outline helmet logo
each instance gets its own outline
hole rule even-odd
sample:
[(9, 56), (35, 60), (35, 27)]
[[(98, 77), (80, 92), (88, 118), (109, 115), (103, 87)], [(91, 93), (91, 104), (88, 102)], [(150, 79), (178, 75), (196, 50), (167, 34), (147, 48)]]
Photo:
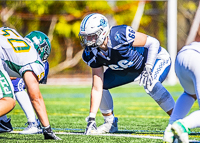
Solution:
[(38, 38), (37, 37), (33, 37), (32, 39), (34, 42), (35, 43), (38, 45), (40, 42)]
[(107, 25), (107, 21), (106, 23), (105, 19), (101, 19), (100, 21), (100, 25), (97, 27), (103, 26), (101, 27), (106, 27)]

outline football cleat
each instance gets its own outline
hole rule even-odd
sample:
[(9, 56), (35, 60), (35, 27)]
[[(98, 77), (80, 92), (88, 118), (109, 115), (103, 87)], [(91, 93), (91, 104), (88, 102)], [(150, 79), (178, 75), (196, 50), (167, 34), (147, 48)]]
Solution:
[(48, 139), (59, 140), (63, 140), (61, 138), (57, 137), (53, 131), (52, 130), (50, 126), (47, 128), (43, 128), (43, 131), (44, 139)]
[(185, 126), (182, 121), (183, 120), (178, 120), (172, 124), (172, 130), (173, 130), (175, 135), (177, 135), (179, 139), (180, 139), (182, 143), (189, 143), (189, 139), (188, 134), (190, 134), (190, 129)]
[(14, 130), (13, 129), (11, 123), (10, 124), (11, 119), (9, 117), (6, 121), (0, 120), (0, 133), (6, 132), (10, 132)]
[(25, 124), (28, 124), (28, 128), (27, 126), (23, 131), (19, 132), (19, 134), (38, 134), (42, 133), (42, 129), (40, 125), (40, 122), (37, 118), (36, 122), (29, 122)]
[(111, 122), (104, 120), (104, 124), (103, 124), (96, 129), (98, 130), (93, 130), (92, 129), (91, 134), (97, 134), (110, 133), (114, 133), (118, 131), (118, 124), (117, 126), (118, 118), (116, 117), (113, 118), (115, 119)]
[(84, 133), (86, 135), (90, 135), (92, 130), (97, 130), (95, 119), (96, 118), (88, 118), (88, 121), (87, 126)]
[(171, 124), (169, 124), (166, 128), (164, 132), (163, 141), (163, 143), (173, 143), (174, 138), (174, 134), (171, 128)]

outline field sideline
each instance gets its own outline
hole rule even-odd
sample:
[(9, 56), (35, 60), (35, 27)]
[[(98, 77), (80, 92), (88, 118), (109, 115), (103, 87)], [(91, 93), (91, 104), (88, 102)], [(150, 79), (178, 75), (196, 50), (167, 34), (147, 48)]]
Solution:
[[(119, 132), (114, 134), (97, 135), (91, 136), (87, 136), (83, 135), (84, 130), (86, 126), (85, 118), (87, 117), (89, 112), (90, 90), (90, 86), (87, 85), (83, 86), (75, 85), (71, 86), (65, 85), (41, 85), (40, 88), (44, 98), (47, 110), (50, 123), (54, 131), (63, 141), (56, 141), (57, 142), (127, 142), (139, 142), (143, 143), (148, 142), (162, 142), (163, 133), (168, 122), (169, 117), (166, 113), (162, 111), (158, 105), (146, 94), (142, 87), (137, 85), (129, 84), (124, 86), (123, 86), (110, 90), (113, 97), (114, 103), (114, 112), (119, 121), (118, 124)], [(14, 129), (13, 133), (4, 133), (0, 134), (0, 140), (4, 142), (55, 142), (55, 141), (47, 141), (43, 140), (43, 136), (41, 134), (33, 135), (19, 135), (18, 132), (22, 130), (26, 127), (25, 123), (27, 122), (25, 115), (19, 105), (17, 104), (14, 110), (10, 112), (7, 116), (11, 118), (11, 122)], [(165, 86), (173, 96), (175, 100), (176, 100), (183, 90), (179, 84), (172, 86)], [(195, 128), (190, 136), (191, 142), (200, 142), (200, 130)], [(103, 118), (99, 111), (96, 120), (98, 126), (103, 123)], [(196, 101), (190, 112), (199, 109), (197, 102)]]

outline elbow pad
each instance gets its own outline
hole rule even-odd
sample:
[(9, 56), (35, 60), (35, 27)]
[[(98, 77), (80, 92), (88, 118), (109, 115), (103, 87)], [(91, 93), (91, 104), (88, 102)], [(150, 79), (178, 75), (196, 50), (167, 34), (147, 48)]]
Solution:
[(147, 36), (147, 39), (144, 47), (147, 48), (148, 48), (148, 52), (146, 64), (152, 65), (153, 66), (157, 57), (159, 46), (160, 48), (160, 44), (158, 40), (157, 39), (150, 36)]

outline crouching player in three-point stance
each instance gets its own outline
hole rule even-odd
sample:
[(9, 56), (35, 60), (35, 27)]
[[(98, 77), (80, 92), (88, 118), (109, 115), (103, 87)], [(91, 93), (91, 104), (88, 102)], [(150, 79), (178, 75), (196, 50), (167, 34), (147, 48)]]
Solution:
[[(80, 28), (79, 36), (84, 50), (82, 57), (85, 62), (92, 68), (92, 76), (93, 80), (91, 93), (90, 112), (87, 127), (85, 133), (86, 135), (94, 133), (104, 133), (108, 132), (112, 133), (118, 131), (117, 123), (118, 119), (114, 117), (113, 108), (113, 101), (108, 89), (109, 89), (132, 82), (138, 77), (140, 76), (140, 85), (143, 85), (145, 90), (158, 104), (169, 116), (173, 109), (175, 103), (172, 97), (169, 92), (165, 89), (161, 83), (164, 81), (170, 69), (171, 63), (170, 57), (166, 50), (160, 46), (159, 41), (152, 37), (139, 32), (135, 32), (130, 26), (124, 25), (109, 27), (108, 21), (106, 17), (100, 14), (94, 13), (86, 16), (82, 21)], [(102, 125), (96, 128), (95, 117), (99, 107), (103, 115), (105, 123)], [(104, 66), (109, 67), (104, 73)]]
[(43, 133), (45, 139), (49, 139), (60, 140), (60, 138), (55, 135), (52, 130), (49, 122), (44, 101), (39, 88), (39, 81), (43, 79), (45, 70), (44, 65), (42, 61), (43, 57), (48, 56), (49, 51), (51, 47), (49, 39), (44, 33), (38, 31), (34, 31), (30, 33), (24, 38), (18, 34), (16, 30), (6, 27), (2, 27), (0, 30), (0, 41), (1, 39), (0, 48), (0, 59), (1, 57), (0, 66), (0, 77), (1, 75), (0, 82), (1, 89), (0, 110), (0, 116), (5, 115), (13, 109), (15, 105), (15, 99), (13, 86), (9, 76), (23, 78), (29, 96), (32, 104), (39, 119), (43, 127)]
[[(185, 46), (178, 52), (175, 63), (175, 71), (178, 78), (182, 87), (183, 87), (184, 91), (180, 96), (176, 102), (174, 109), (171, 116), (169, 120), (169, 123), (164, 133), (164, 139), (163, 137), (164, 142), (171, 143), (175, 140), (177, 136), (179, 140), (184, 143), (189, 143), (188, 133), (189, 135), (190, 133), (190, 129), (200, 127), (200, 110), (195, 111), (189, 115), (187, 116), (186, 116), (189, 112), (192, 106), (196, 99), (198, 100), (199, 108), (200, 106), (200, 65), (199, 67), (198, 63), (200, 60), (200, 42), (193, 42), (189, 45)], [(197, 40), (200, 41), (200, 39)]]
[[(29, 96), (25, 90), (25, 84), (23, 80), (23, 78), (10, 77), (13, 85), (14, 87), (14, 93), (17, 101), (24, 112), (26, 116), (27, 119), (27, 123), (24, 125), (28, 124), (28, 126), (22, 131), (18, 133), (20, 134), (37, 134), (42, 133), (42, 129), (40, 123), (40, 121), (36, 118), (34, 110), (30, 100)], [(13, 129), (11, 123), (11, 119), (5, 115), (0, 117), (0, 133), (3, 132), (11, 132)], [(46, 84), (49, 70), (49, 64), (47, 60), (48, 57), (47, 56), (42, 58), (42, 60), (45, 66), (44, 68), (45, 68), (44, 78), (38, 82), (41, 84)], [(39, 50), (42, 50), (42, 48), (48, 48), (47, 46), (45, 47), (40, 47), (41, 49)], [(49, 51), (48, 55), (50, 54), (50, 50), (47, 51)]]

